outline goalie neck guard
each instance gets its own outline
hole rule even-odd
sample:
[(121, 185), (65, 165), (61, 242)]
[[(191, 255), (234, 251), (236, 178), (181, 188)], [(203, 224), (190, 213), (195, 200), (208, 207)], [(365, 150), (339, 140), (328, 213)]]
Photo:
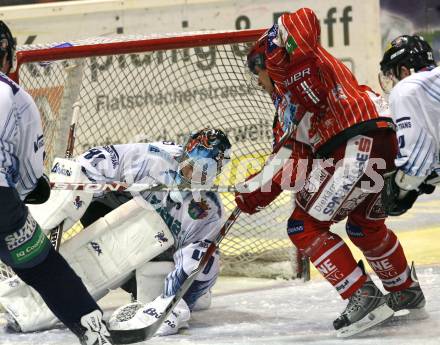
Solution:
[(229, 162), (231, 145), (229, 140), (223, 131), (216, 129), (207, 129), (207, 128), (191, 134), (184, 146), (184, 151), (183, 156), (179, 165), (179, 177), (182, 183), (189, 185), (194, 184), (205, 185), (213, 182), (215, 178), (221, 171), (224, 166)]

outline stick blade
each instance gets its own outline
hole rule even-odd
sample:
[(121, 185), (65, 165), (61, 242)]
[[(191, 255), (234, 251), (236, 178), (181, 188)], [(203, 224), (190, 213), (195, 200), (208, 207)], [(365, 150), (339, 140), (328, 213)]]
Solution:
[(157, 330), (154, 326), (156, 324), (152, 324), (144, 328), (127, 330), (109, 330), (113, 341), (116, 344), (131, 344), (141, 342), (149, 339), (153, 337)]

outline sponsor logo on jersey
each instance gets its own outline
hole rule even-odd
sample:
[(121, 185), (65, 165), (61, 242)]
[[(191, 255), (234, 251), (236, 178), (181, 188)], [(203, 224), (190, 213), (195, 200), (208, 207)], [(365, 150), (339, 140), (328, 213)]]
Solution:
[(178, 236), (181, 230), (181, 222), (173, 217), (168, 211), (166, 207), (159, 206), (163, 202), (159, 199), (154, 195), (153, 194), (151, 198), (149, 201), (154, 207), (156, 211), (161, 217), (164, 221), (174, 236)]
[(348, 173), (344, 173), (341, 179), (333, 179), (331, 185), (323, 191), (313, 207), (314, 210), (329, 216), (333, 215), (339, 208), (345, 199), (351, 192), (356, 184), (363, 174), (370, 156), (370, 152), (372, 143), (372, 139), (367, 137), (362, 137), (354, 143), (357, 147), (357, 152), (355, 156), (354, 162), (346, 166), (341, 167), (340, 169), (348, 170)]
[(36, 229), (36, 224), (35, 220), (31, 219), (28, 217), (23, 227), (15, 232), (5, 237), (5, 240), (8, 250), (13, 250), (18, 247), (32, 238)]
[(298, 45), (293, 37), (294, 36), (289, 35), (286, 42), (286, 49), (289, 54), (291, 54), (298, 46)]
[(288, 222), (287, 231), (288, 235), (292, 235), (300, 233), (304, 231), (304, 221), (289, 219)]
[(298, 81), (303, 78), (307, 75), (311, 75), (311, 71), (310, 67), (308, 67), (292, 75), (288, 78), (283, 81), (284, 86), (287, 87)]
[(404, 129), (411, 128), (412, 127), (411, 122), (411, 118), (409, 117), (402, 117), (398, 119), (397, 118), (396, 122), (398, 129), (402, 130)]
[(72, 172), (70, 168), (66, 168), (58, 162), (57, 162), (53, 167), (51, 170), (52, 173), (61, 174), (61, 175), (70, 176), (72, 175)]
[(109, 153), (113, 169), (115, 169), (119, 164), (119, 156), (116, 150), (112, 145), (109, 146), (104, 146), (103, 148)]
[(347, 222), (346, 225), (346, 231), (349, 236), (354, 237), (361, 238), (359, 237), (364, 237), (364, 233), (363, 232), (362, 227)]
[(89, 243), (92, 248), (97, 254), (99, 257), (102, 253), (103, 255), (103, 252), (99, 244), (96, 242), (91, 241), (90, 243)]
[(78, 195), (73, 202), (75, 209), (77, 209), (77, 210), (83, 206), (84, 202), (81, 200), (79, 195)]
[(40, 148), (44, 146), (44, 138), (43, 134), (37, 136), (37, 140), (34, 143), (34, 153), (36, 153)]
[(192, 219), (202, 219), (206, 217), (210, 208), (206, 200), (202, 198), (200, 202), (198, 202), (193, 199), (190, 203), (188, 207), (188, 213)]

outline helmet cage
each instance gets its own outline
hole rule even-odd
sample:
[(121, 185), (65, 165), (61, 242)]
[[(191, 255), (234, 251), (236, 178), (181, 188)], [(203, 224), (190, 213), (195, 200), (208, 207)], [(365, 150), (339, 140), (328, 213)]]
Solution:
[[(179, 167), (179, 178), (181, 183), (188, 186), (193, 185), (201, 185), (212, 184), (216, 177), (220, 174), (222, 169), (230, 161), (230, 151), (231, 145), (226, 135), (221, 130), (211, 129), (205, 129), (191, 134), (184, 147), (184, 152)], [(191, 166), (191, 179), (185, 176), (182, 171), (187, 166)]]

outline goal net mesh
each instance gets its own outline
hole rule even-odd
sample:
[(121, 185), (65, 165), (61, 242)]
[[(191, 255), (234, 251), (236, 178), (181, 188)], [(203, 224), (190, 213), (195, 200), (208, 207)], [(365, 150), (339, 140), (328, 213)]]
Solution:
[[(34, 54), (41, 49), (51, 47), (52, 61), (35, 61), (19, 65), (19, 82), (34, 98), (41, 112), (47, 153), (46, 170), (50, 170), (51, 162), (55, 156), (63, 156), (66, 145), (68, 129), (74, 102), (80, 106), (80, 116), (77, 124), (74, 156), (94, 146), (133, 142), (172, 141), (182, 144), (189, 132), (206, 127), (220, 128), (227, 134), (233, 146), (232, 160), (219, 178), (219, 185), (234, 185), (260, 168), (271, 151), (274, 108), (270, 97), (259, 88), (250, 83), (246, 65), (246, 55), (252, 43), (258, 36), (231, 44), (224, 44), (224, 37), (234, 37), (234, 32), (223, 33), (221, 44), (211, 38), (205, 45), (202, 40), (210, 34), (196, 34), (193, 47), (187, 44), (181, 48), (175, 48), (179, 41), (173, 37), (154, 38), (155, 42), (161, 41), (161, 49), (148, 48), (148, 37), (132, 37), (102, 38), (65, 44), (56, 44), (44, 46), (22, 47), (20, 55)], [(221, 245), (222, 273), (258, 276), (295, 275), (296, 253), (286, 234), (286, 223), (294, 205), (290, 193), (283, 193), (277, 200), (264, 210), (254, 215), (241, 215)], [(100, 56), (88, 56), (87, 50), (73, 59), (57, 58), (60, 54), (69, 50), (69, 45), (90, 47), (91, 55), (106, 55)], [(227, 215), (235, 206), (233, 193), (221, 193)], [(64, 233), (63, 241), (70, 238), (82, 228), (77, 226)], [(118, 49), (129, 41), (132, 52), (124, 54)], [(166, 47), (170, 39), (175, 39), (173, 50)], [(269, 263), (270, 270), (266, 273), (261, 262)], [(101, 46), (107, 49), (110, 53), (99, 51)], [(142, 42), (136, 49), (136, 42)]]

